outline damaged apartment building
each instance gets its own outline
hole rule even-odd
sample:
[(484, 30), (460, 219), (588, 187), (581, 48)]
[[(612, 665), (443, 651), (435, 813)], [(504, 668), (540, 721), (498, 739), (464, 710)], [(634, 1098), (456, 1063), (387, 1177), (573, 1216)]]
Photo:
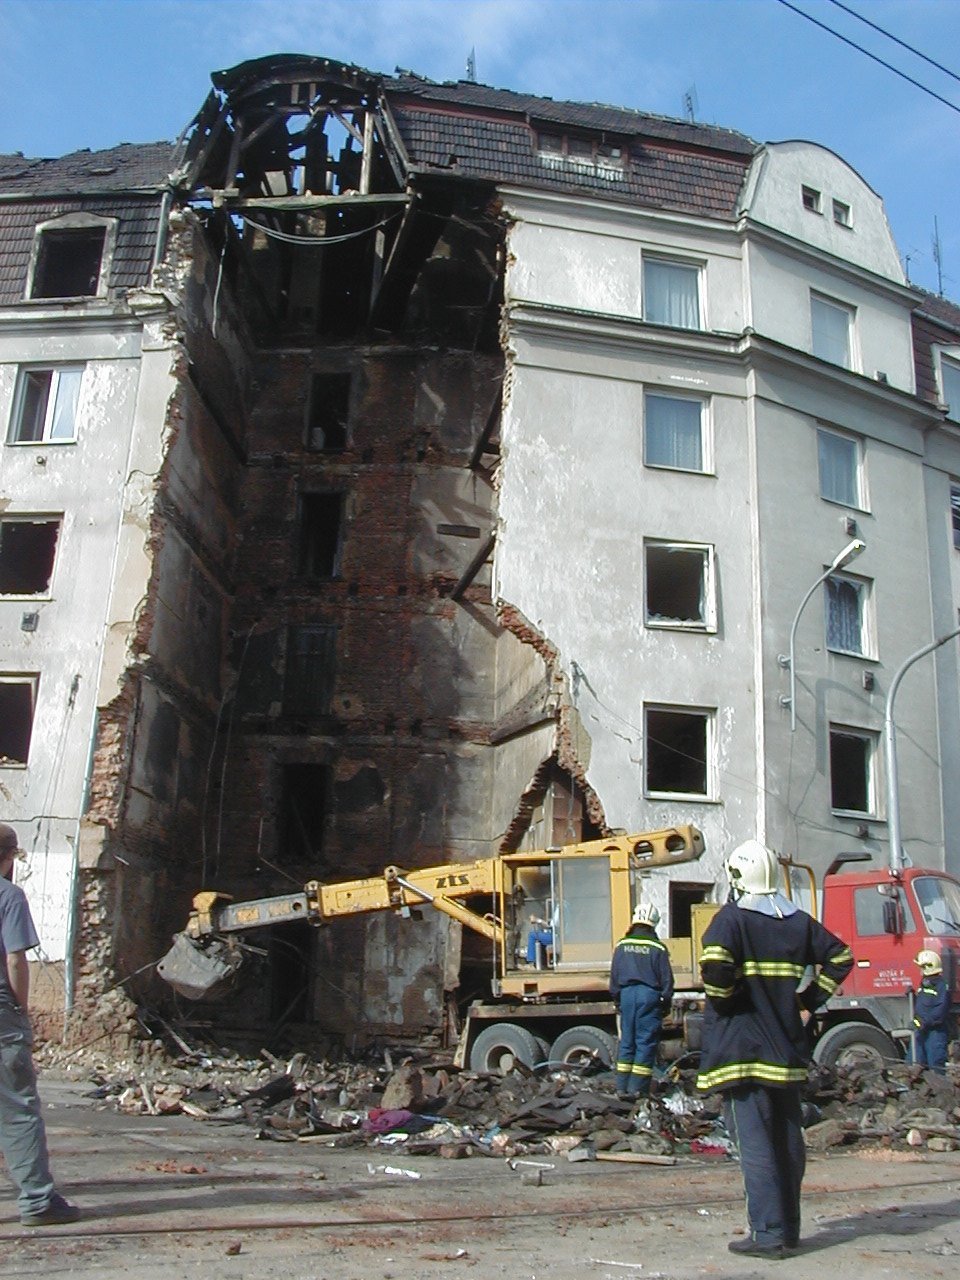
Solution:
[[(730, 130), (644, 114), (284, 54), (223, 71), (182, 140), (44, 160), (0, 156), (0, 798), (29, 855), (20, 873), (37, 911), (53, 983), (48, 1008), (110, 1027), (109, 999), (161, 1000), (151, 969), (202, 887), (258, 898), (316, 878), (327, 882), (692, 821), (705, 834), (705, 856), (649, 883), (669, 926), (715, 894), (725, 850), (752, 835), (823, 870), (842, 849), (886, 859), (887, 819), (880, 751), (885, 692), (903, 658), (953, 625), (960, 592), (960, 312), (907, 283), (878, 195), (837, 155), (811, 142), (760, 144)], [(250, 1029), (306, 1023), (350, 1036), (451, 1032), (460, 1002), (483, 988), (488, 953), (453, 921), (428, 914), (416, 923), (387, 914), (264, 935), (257, 974), (229, 1015)], [(899, 713), (903, 843), (914, 858), (956, 871), (960, 706), (956, 655), (947, 647), (913, 670)], [(794, 618), (804, 594), (854, 539), (866, 545)], [(781, 662), (796, 620), (793, 682)]]

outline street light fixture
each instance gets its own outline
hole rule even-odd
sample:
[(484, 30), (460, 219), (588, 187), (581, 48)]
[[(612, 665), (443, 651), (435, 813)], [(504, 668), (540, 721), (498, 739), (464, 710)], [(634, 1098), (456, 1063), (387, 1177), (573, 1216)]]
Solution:
[(779, 666), (789, 668), (789, 695), (780, 695), (780, 704), (790, 706), (790, 724), (791, 732), (795, 731), (796, 723), (796, 696), (795, 645), (798, 623), (803, 610), (818, 587), (830, 576), (847, 565), (865, 550), (866, 544), (862, 539), (854, 539), (838, 554), (829, 566), (817, 579), (805, 594), (795, 614), (790, 632), (788, 655), (778, 654)]

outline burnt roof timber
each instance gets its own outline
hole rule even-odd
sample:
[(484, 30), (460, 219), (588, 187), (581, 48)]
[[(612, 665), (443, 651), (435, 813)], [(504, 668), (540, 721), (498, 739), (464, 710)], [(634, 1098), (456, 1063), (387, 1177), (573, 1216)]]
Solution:
[(233, 198), (226, 195), (222, 201), (223, 206), (232, 209), (271, 209), (285, 212), (306, 209), (340, 207), (346, 208), (359, 205), (373, 205), (397, 203), (406, 203), (412, 198), (408, 192), (394, 193), (377, 193), (361, 194), (309, 195)]

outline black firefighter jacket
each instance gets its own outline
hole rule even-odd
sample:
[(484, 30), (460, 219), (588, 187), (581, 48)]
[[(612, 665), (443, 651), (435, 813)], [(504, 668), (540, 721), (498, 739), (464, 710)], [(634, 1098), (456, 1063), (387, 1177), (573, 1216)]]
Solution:
[[(779, 917), (727, 903), (714, 918), (705, 933), (701, 969), (707, 999), (703, 1031), (703, 1050), (697, 1083), (700, 1090), (723, 1089), (747, 1083), (786, 1087), (806, 1080), (809, 1052), (800, 1009), (813, 1010), (832, 996), (852, 968), (853, 958), (848, 946), (801, 909)], [(799, 984), (811, 966), (819, 972), (800, 994)]]

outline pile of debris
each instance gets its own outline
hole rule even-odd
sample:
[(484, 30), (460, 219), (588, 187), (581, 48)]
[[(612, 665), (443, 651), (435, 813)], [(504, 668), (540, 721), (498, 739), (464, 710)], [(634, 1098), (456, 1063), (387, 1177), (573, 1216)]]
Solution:
[[(317, 1060), (299, 1052), (286, 1062), (263, 1050), (257, 1059), (199, 1055), (138, 1063), (137, 1071), (102, 1069), (91, 1074), (97, 1098), (124, 1111), (147, 1115), (185, 1114), (205, 1122), (247, 1124), (259, 1139), (395, 1148), (407, 1155), (433, 1154), (452, 1159), (477, 1154), (512, 1158), (541, 1154), (580, 1159), (617, 1159), (648, 1163), (672, 1163), (679, 1155), (732, 1155), (734, 1150), (722, 1122), (720, 1096), (698, 1096), (692, 1071), (673, 1069), (656, 1084), (653, 1098), (636, 1106), (617, 1098), (613, 1074), (594, 1061), (575, 1068), (532, 1070), (519, 1065), (503, 1076), (456, 1069), (450, 1061), (410, 1049), (398, 1065), (389, 1050), (361, 1061)], [(960, 1149), (960, 1073), (951, 1065), (945, 1078), (913, 1066), (893, 1064), (883, 1070), (865, 1068), (836, 1073), (815, 1068), (811, 1075), (804, 1109), (808, 1148), (820, 1151), (857, 1142), (942, 1151)]]

